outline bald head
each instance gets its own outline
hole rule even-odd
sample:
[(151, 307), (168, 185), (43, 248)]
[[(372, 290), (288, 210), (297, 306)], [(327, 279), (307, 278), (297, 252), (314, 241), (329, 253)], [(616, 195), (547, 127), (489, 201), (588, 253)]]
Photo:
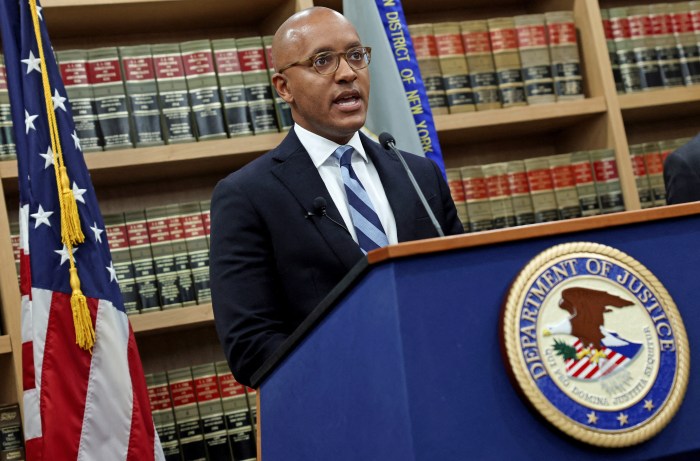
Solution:
[(312, 7), (296, 13), (290, 17), (279, 27), (274, 36), (272, 44), (272, 56), (275, 69), (279, 69), (289, 63), (301, 59), (297, 53), (303, 44), (304, 39), (310, 35), (315, 24), (326, 22), (335, 22), (348, 25), (354, 29), (354, 26), (340, 13), (332, 9), (324, 7)]

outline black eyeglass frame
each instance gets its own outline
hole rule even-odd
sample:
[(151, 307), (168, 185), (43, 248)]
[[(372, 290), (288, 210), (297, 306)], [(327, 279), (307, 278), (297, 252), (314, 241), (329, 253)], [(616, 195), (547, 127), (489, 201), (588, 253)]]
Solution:
[[(309, 68), (311, 66), (319, 75), (330, 75), (336, 72), (340, 64), (340, 57), (342, 56), (353, 70), (360, 70), (368, 67), (371, 61), (371, 52), (372, 48), (367, 46), (358, 46), (342, 52), (326, 51), (320, 52), (306, 58), (287, 65), (278, 70), (277, 73), (282, 73), (292, 67), (310, 62)], [(323, 56), (333, 56), (336, 60), (336, 64), (333, 70), (325, 73), (320, 72), (314, 64), (315, 60)], [(362, 61), (366, 63), (363, 67), (358, 67), (352, 64), (348, 58), (349, 54), (359, 51), (360, 49), (362, 53), (366, 58)]]

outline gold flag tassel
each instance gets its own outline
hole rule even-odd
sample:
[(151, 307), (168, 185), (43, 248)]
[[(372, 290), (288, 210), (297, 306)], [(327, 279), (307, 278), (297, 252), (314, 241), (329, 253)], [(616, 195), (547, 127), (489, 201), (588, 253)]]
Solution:
[(36, 4), (36, 0), (29, 1), (41, 65), (41, 72), (48, 123), (54, 162), (54, 168), (60, 206), (61, 224), (61, 237), (69, 258), (70, 268), (71, 304), (77, 345), (84, 350), (92, 352), (95, 341), (95, 332), (86, 298), (80, 288), (80, 281), (73, 255), (73, 245), (84, 242), (85, 238), (81, 228), (77, 204), (70, 185), (70, 181), (63, 158), (62, 150), (49, 82)]

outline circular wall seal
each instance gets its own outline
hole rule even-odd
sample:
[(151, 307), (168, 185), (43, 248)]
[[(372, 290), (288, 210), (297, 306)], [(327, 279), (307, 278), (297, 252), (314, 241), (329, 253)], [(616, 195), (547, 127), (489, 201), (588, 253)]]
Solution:
[(673, 300), (658, 279), (639, 262), (616, 249), (595, 243), (578, 242), (554, 246), (534, 257), (520, 273), (509, 291), (501, 321), (506, 363), (518, 387), (532, 406), (554, 426), (576, 439), (601, 447), (620, 447), (639, 443), (652, 437), (665, 427), (678, 410), (684, 396), (689, 376), (689, 351), (685, 328)]

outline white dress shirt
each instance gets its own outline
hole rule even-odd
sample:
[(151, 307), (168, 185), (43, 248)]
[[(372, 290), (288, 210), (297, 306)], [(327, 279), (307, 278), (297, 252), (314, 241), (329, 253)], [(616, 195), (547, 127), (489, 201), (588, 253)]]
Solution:
[[(320, 175), (348, 230), (356, 242), (358, 241), (353, 223), (351, 219), (344, 185), (341, 175), (339, 161), (332, 154), (340, 145), (313, 133), (295, 124), (293, 128), (302, 145), (309, 154)], [(379, 176), (375, 167), (365, 152), (360, 139), (359, 132), (355, 134), (347, 144), (353, 147), (355, 151), (352, 157), (352, 168), (367, 192), (378, 215), (388, 239), (389, 244), (394, 244), (398, 242), (395, 218), (387, 198)]]

